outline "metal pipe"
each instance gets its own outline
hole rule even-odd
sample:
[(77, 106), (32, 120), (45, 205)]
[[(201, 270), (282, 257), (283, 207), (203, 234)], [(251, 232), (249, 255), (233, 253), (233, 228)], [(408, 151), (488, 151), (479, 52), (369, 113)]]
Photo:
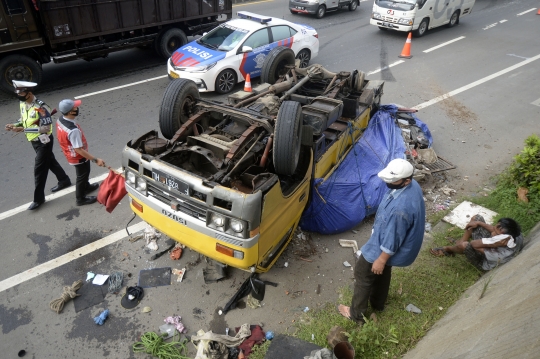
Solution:
[(310, 80), (310, 76), (306, 76), (300, 80), (296, 85), (289, 90), (280, 98), (280, 102), (283, 101), (289, 96), (306, 83)]
[(270, 136), (267, 143), (263, 154), (260, 161), (260, 167), (264, 167), (263, 168), (266, 166), (266, 162), (268, 158), (268, 154), (272, 145), (273, 141), (273, 136), (274, 135)]

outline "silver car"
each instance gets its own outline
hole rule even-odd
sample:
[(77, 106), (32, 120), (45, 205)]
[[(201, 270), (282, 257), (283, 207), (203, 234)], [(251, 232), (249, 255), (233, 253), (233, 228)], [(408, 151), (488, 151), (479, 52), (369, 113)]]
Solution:
[(289, 9), (292, 14), (310, 14), (315, 15), (316, 18), (323, 18), (327, 11), (334, 11), (346, 7), (351, 11), (355, 11), (359, 4), (360, 0), (289, 0)]

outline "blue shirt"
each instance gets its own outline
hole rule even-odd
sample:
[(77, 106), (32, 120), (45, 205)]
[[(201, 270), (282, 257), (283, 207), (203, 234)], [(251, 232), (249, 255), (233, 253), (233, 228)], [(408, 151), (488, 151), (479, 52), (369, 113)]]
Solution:
[(384, 197), (378, 208), (375, 219), (372, 235), (368, 241), (361, 249), (362, 255), (368, 262), (373, 263), (380, 255), (383, 251), (391, 256), (385, 265), (392, 266), (407, 266), (413, 263), (419, 252), (422, 244), (425, 226), (425, 206), (422, 191), (418, 183), (414, 179), (410, 184), (404, 188), (396, 190), (390, 190)]

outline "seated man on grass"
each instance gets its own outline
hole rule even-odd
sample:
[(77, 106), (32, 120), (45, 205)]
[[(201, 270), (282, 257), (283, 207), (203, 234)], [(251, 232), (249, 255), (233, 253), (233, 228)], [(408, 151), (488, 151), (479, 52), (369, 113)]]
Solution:
[(510, 218), (501, 218), (494, 227), (486, 223), (481, 215), (475, 215), (467, 225), (464, 233), (461, 239), (455, 242), (453, 246), (447, 246), (430, 249), (431, 254), (437, 256), (452, 256), (456, 254), (463, 254), (467, 257), (468, 261), (480, 270), (485, 271), (491, 270), (500, 264), (506, 263), (523, 248), (523, 238), (519, 224), (514, 220)]

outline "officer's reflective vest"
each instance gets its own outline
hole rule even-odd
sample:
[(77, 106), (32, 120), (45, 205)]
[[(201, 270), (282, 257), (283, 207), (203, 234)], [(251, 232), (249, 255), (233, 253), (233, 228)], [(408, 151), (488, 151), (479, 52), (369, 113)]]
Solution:
[[(52, 120), (51, 116), (49, 112), (46, 108), (46, 104), (36, 98), (27, 111), (27, 103), (23, 101), (20, 102), (21, 124), (25, 130), (25, 134), (28, 141), (33, 141), (40, 135), (39, 130), (40, 126), (48, 125), (52, 124)], [(48, 135), (52, 134), (52, 125), (49, 130)]]

